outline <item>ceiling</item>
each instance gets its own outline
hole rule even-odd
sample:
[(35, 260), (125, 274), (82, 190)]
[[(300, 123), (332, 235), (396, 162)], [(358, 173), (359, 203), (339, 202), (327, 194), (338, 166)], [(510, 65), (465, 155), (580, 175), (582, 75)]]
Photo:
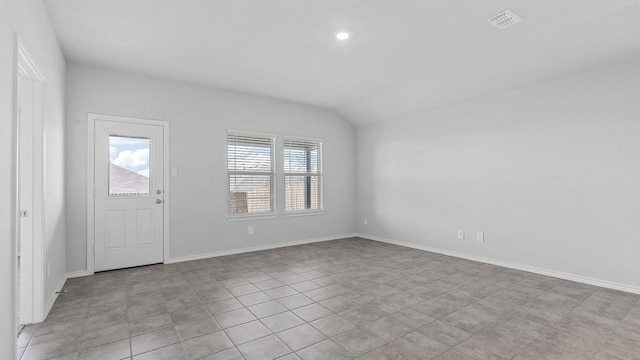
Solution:
[[(465, 102), (586, 72), (640, 60), (639, 0), (321, 0), (44, 0), (64, 53), (69, 61), (148, 74), (193, 83), (334, 109), (354, 125), (398, 119)], [(487, 23), (486, 19), (508, 8), (525, 20), (511, 28), (499, 30)], [(350, 32), (351, 36), (347, 41), (338, 41), (333, 34), (343, 30)]]

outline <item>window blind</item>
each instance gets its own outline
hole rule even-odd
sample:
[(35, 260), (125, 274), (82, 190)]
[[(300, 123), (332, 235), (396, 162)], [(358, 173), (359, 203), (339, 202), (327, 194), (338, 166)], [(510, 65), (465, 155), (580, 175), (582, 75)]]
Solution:
[(318, 210), (322, 209), (322, 141), (293, 138), (285, 138), (283, 147), (284, 157), (285, 195), (285, 211), (290, 212), (297, 211)]
[(229, 192), (229, 214), (274, 213), (274, 138), (266, 136), (227, 133), (227, 153)]

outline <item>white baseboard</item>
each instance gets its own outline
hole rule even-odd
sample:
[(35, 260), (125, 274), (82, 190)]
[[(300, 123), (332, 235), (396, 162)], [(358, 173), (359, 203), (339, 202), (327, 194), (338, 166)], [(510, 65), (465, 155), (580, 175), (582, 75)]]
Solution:
[(489, 264), (533, 273), (562, 279), (601, 287), (611, 289), (627, 292), (635, 294), (640, 294), (640, 287), (624, 284), (583, 276), (571, 274), (519, 264), (504, 261), (495, 259), (482, 257), (453, 251), (445, 250), (428, 246), (389, 239), (372, 235), (362, 234), (356, 234), (356, 236), (366, 239), (431, 252)]
[(69, 272), (66, 274), (67, 279), (68, 279), (87, 276), (92, 275), (86, 270), (81, 270), (77, 271)]
[(56, 287), (53, 294), (50, 297), (45, 307), (43, 315), (43, 320), (46, 319), (56, 300), (58, 296), (58, 293), (62, 290), (67, 279), (67, 276), (65, 275)]
[(273, 249), (291, 246), (307, 244), (341, 239), (360, 236), (357, 234), (343, 234), (341, 235), (329, 236), (280, 243), (263, 245), (258, 246), (235, 249), (221, 251), (201, 254), (191, 255), (170, 258), (165, 262), (166, 264), (205, 259), (223, 256), (232, 255), (250, 252)]

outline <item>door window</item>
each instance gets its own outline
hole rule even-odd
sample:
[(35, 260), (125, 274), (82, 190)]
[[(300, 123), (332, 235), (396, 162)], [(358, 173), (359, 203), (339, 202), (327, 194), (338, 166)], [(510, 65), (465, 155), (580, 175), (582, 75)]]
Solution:
[(128, 137), (113, 135), (109, 135), (109, 152), (110, 156), (109, 177), (109, 197), (148, 196), (150, 193), (150, 147), (151, 143), (149, 138)]

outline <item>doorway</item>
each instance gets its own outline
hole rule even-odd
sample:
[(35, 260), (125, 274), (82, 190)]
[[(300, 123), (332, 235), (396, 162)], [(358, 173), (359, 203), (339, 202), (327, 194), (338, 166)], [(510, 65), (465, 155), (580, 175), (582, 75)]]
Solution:
[(159, 121), (90, 114), (89, 125), (93, 132), (91, 136), (92, 149), (90, 163), (89, 188), (93, 190), (90, 197), (92, 201), (88, 228), (92, 229), (88, 246), (88, 264), (92, 264), (88, 272), (96, 272), (164, 262), (166, 255), (167, 232), (168, 198), (167, 176), (168, 164), (167, 139), (168, 123)]
[(24, 325), (44, 321), (43, 277), (44, 179), (45, 172), (44, 161), (44, 152), (45, 132), (43, 112), (44, 106), (44, 78), (33, 61), (22, 41), (17, 39), (16, 95), (16, 129), (17, 133), (16, 156), (16, 207), (18, 211), (16, 225), (16, 265), (16, 291), (17, 297), (16, 318), (19, 329)]

